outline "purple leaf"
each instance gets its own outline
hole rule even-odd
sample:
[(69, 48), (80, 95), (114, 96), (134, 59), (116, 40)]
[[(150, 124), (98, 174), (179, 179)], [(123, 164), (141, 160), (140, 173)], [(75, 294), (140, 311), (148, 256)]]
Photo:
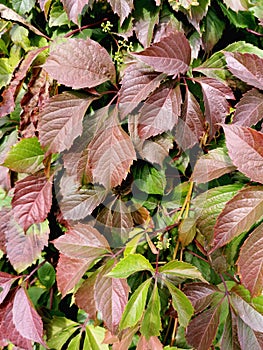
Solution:
[(114, 13), (116, 13), (120, 18), (120, 25), (122, 25), (124, 21), (128, 16), (131, 12), (133, 8), (133, 0), (107, 0), (110, 4)]
[(176, 76), (181, 73), (184, 74), (188, 70), (191, 59), (191, 49), (188, 41), (185, 36), (182, 32), (171, 32), (168, 36), (163, 38), (159, 43), (155, 43), (148, 48), (143, 51), (139, 53), (133, 53), (133, 55), (143, 62), (150, 66), (154, 68), (155, 71), (164, 73)]
[[(81, 15), (83, 7), (86, 5), (90, 6), (89, 7), (93, 5), (94, 0), (61, 0), (62, 3), (67, 14), (69, 19), (71, 20), (76, 24), (78, 24), (78, 16)], [(42, 2), (44, 1), (42, 0), (41, 0)]]
[(185, 287), (183, 291), (191, 302), (194, 308), (196, 313), (198, 313), (204, 311), (211, 303), (215, 294), (219, 291), (217, 287), (204, 283), (190, 283), (185, 285)]
[(51, 77), (55, 79), (61, 84), (77, 89), (88, 87), (91, 88), (110, 80), (114, 82), (115, 80), (115, 68), (110, 56), (106, 50), (99, 44), (91, 39), (75, 39), (69, 38), (67, 41), (57, 44), (51, 52), (46, 62), (43, 67)]
[(19, 276), (15, 276), (7, 273), (5, 272), (0, 272), (0, 286), (2, 289), (0, 292), (0, 304), (2, 303), (9, 292), (12, 285), (15, 280), (19, 278)]

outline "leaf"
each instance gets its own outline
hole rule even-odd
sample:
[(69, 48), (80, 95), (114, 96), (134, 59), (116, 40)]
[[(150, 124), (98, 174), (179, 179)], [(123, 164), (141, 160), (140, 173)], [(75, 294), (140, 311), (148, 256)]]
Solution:
[(220, 305), (214, 308), (210, 308), (209, 310), (205, 311), (198, 315), (192, 320), (187, 328), (186, 335), (187, 342), (191, 345), (197, 350), (209, 349), (216, 335), (219, 323), (220, 313)]
[(79, 324), (68, 319), (64, 317), (62, 317), (54, 316), (47, 326), (47, 334), (48, 344), (49, 348), (60, 350), (70, 337), (75, 333), (77, 328)]
[(92, 5), (93, 1), (91, 0), (61, 0), (61, 1), (63, 4), (65, 11), (66, 11), (69, 18), (71, 20), (76, 24), (78, 24), (78, 16), (81, 15), (83, 7), (87, 4), (90, 6)]
[(182, 32), (171, 32), (168, 36), (164, 37), (161, 41), (150, 46), (150, 47), (139, 53), (133, 53), (133, 55), (146, 64), (149, 65), (155, 69), (155, 71), (164, 73), (176, 76), (181, 73), (184, 74), (188, 70), (191, 58), (191, 49), (188, 41)]
[(86, 87), (91, 88), (110, 80), (113, 82), (115, 81), (115, 67), (106, 49), (96, 42), (89, 38), (85, 40), (81, 39), (70, 38), (64, 42), (57, 44), (51, 52), (43, 67), (53, 79), (55, 79), (61, 84), (77, 89), (85, 88)]
[(122, 25), (124, 21), (128, 16), (131, 12), (133, 8), (133, 0), (107, 0), (110, 4), (114, 13), (116, 13), (120, 18), (120, 25)]
[(256, 89), (251, 89), (243, 95), (239, 102), (237, 103), (235, 112), (233, 120), (233, 124), (242, 126), (249, 127), (258, 123), (262, 119), (263, 109), (263, 94)]
[(24, 288), (19, 288), (15, 295), (14, 299), (13, 312), (13, 321), (16, 328), (22, 336), (30, 340), (38, 343), (46, 347), (46, 345), (43, 339), (43, 324), (41, 318), (33, 307), (30, 300), (28, 298)]
[(151, 349), (158, 350), (162, 350), (163, 348), (163, 346), (159, 339), (155, 336), (150, 337), (148, 340), (143, 336), (141, 336), (137, 345), (136, 350), (153, 350)]
[(120, 325), (120, 329), (122, 330), (136, 325), (142, 317), (145, 307), (148, 292), (150, 284), (151, 284), (151, 279), (149, 278), (138, 287), (132, 295), (129, 300), (125, 307), (121, 320)]
[(236, 294), (234, 292), (231, 296), (231, 302), (233, 305), (238, 315), (246, 325), (247, 325), (253, 330), (257, 332), (263, 332), (263, 316), (250, 305), (240, 297)]
[(12, 285), (19, 277), (20, 276), (15, 276), (7, 273), (5, 272), (0, 272), (0, 304), (3, 303), (4, 300), (9, 292)]
[(210, 7), (204, 20), (205, 26), (202, 37), (203, 45), (206, 52), (211, 52), (214, 47), (218, 42), (221, 38), (224, 30), (225, 28), (225, 22), (221, 20), (216, 11), (214, 11), (212, 7)]
[(123, 179), (125, 179), (132, 163), (136, 158), (135, 151), (131, 140), (127, 133), (118, 125), (113, 125), (98, 133), (89, 145), (88, 147), (89, 153), (89, 163), (91, 168), (94, 181), (101, 184), (108, 189), (120, 185)]
[(223, 210), (218, 217), (216, 224), (214, 228), (213, 251), (218, 248), (223, 246), (229, 242), (235, 237), (239, 235), (243, 232), (249, 230), (251, 226), (261, 218), (263, 214), (263, 186), (251, 186), (245, 188), (241, 190), (228, 202), (226, 204)]
[(86, 111), (89, 106), (95, 98), (87, 95), (73, 92), (64, 92), (64, 93), (54, 96), (45, 103), (39, 116), (39, 122), (38, 126), (39, 132), (39, 139), (42, 146), (47, 148), (46, 155), (53, 153), (58, 153), (70, 148), (77, 137), (81, 135), (83, 130), (82, 121)]
[(262, 74), (263, 66), (263, 59), (254, 54), (244, 53), (244, 54), (236, 52), (232, 53), (225, 52), (226, 59), (228, 68), (232, 74), (236, 76), (236, 77), (250, 85), (251, 85), (260, 89), (262, 88), (263, 80), (263, 72)]
[(250, 349), (257, 350), (261, 350), (263, 346), (263, 337), (262, 333), (259, 333), (255, 332), (242, 321), (240, 317), (238, 317), (237, 322), (238, 339), (242, 350)]
[(228, 7), (232, 9), (232, 10), (236, 12), (241, 11), (247, 11), (248, 9), (248, 7), (244, 5), (245, 3), (244, 1), (240, 0), (223, 0), (223, 1), (227, 6)]
[(87, 224), (79, 223), (73, 226), (63, 235), (52, 242), (58, 250), (64, 254), (71, 258), (84, 259), (94, 259), (105, 253), (110, 251), (110, 249), (107, 240), (93, 227)]
[(215, 294), (219, 292), (218, 288), (212, 285), (205, 283), (187, 283), (184, 288), (184, 292), (190, 301), (194, 308), (196, 313), (199, 313), (205, 310), (211, 303), (215, 295)]
[(32, 138), (28, 138), (22, 139), (16, 144), (12, 147), (4, 161), (3, 165), (16, 172), (27, 173), (34, 173), (42, 169), (43, 169), (44, 152), (40, 145), (38, 138), (34, 137)]
[(169, 130), (172, 130), (176, 123), (181, 112), (181, 108), (182, 98), (179, 84), (175, 89), (164, 85), (151, 94), (151, 95), (145, 102), (140, 112), (138, 126), (138, 134), (142, 139), (146, 139), (157, 135)]
[(202, 88), (204, 104), (205, 108), (205, 117), (209, 124), (210, 128), (210, 139), (214, 136), (219, 127), (218, 123), (223, 123), (226, 117), (230, 110), (230, 106), (226, 99), (235, 99), (231, 89), (227, 86), (219, 81), (215, 79), (209, 78), (198, 78), (194, 80), (200, 84)]
[(204, 117), (198, 102), (194, 96), (187, 87), (185, 95), (185, 99), (182, 108), (182, 114), (181, 119), (180, 117), (176, 126), (176, 134), (175, 138), (177, 143), (184, 151), (192, 147), (197, 143), (198, 143), (205, 130), (204, 129)]
[(139, 190), (144, 192), (148, 194), (159, 194), (163, 196), (166, 185), (166, 179), (165, 174), (163, 170), (159, 170), (147, 163), (142, 166), (138, 167), (135, 167), (133, 170), (134, 184)]
[(242, 246), (240, 252), (237, 264), (239, 270), (239, 274), (243, 285), (250, 291), (252, 297), (261, 295), (263, 288), (263, 228), (263, 224), (261, 224), (253, 231)]
[(8, 58), (1, 58), (0, 63), (0, 88), (5, 87), (8, 83), (9, 85), (10, 79), (11, 81), (13, 69), (9, 62)]
[(44, 247), (48, 245), (49, 228), (47, 220), (40, 224), (35, 224), (30, 227), (25, 235), (24, 231), (18, 224), (14, 219), (11, 219), (7, 228), (5, 232), (6, 240), (6, 246), (7, 256), (15, 270), (18, 272), (20, 272), (24, 270), (35, 262), (35, 260), (39, 258)]
[(14, 195), (12, 201), (13, 213), (15, 218), (25, 231), (33, 224), (42, 222), (46, 219), (49, 212), (51, 208), (52, 202), (52, 179), (47, 179), (43, 173), (37, 173), (37, 174), (28, 176), (17, 182), (16, 181)]
[(48, 289), (50, 289), (53, 285), (55, 283), (55, 279), (56, 279), (54, 267), (48, 262), (45, 262), (44, 265), (39, 268), (37, 272), (38, 277), (42, 285), (43, 285)]
[(35, 0), (13, 0), (12, 5), (13, 9), (18, 13), (21, 15), (23, 15), (30, 12), (34, 6), (35, 4)]
[(97, 271), (87, 278), (75, 294), (74, 296), (76, 305), (80, 308), (84, 310), (88, 315), (89, 319), (95, 319), (96, 317), (97, 310), (95, 302), (95, 291), (94, 289), (98, 273)]
[(182, 219), (178, 227), (178, 239), (182, 246), (182, 247), (186, 247), (187, 246), (193, 241), (196, 234), (196, 219), (194, 218), (189, 217)]
[(194, 309), (191, 303), (187, 297), (179, 288), (175, 287), (172, 283), (167, 280), (164, 281), (172, 297), (172, 304), (175, 310), (177, 311), (178, 315), (178, 319), (181, 326), (186, 327), (188, 326), (190, 320), (194, 313)]
[(111, 260), (102, 270), (99, 274), (96, 283), (95, 288), (95, 298), (97, 309), (101, 312), (103, 321), (112, 334), (116, 334), (123, 312), (128, 300), (129, 287), (126, 280), (107, 277), (108, 272), (112, 269), (113, 260)]
[[(224, 130), (226, 139), (226, 143), (228, 150), (229, 155), (233, 163), (239, 171), (243, 173), (253, 181), (263, 183), (263, 173), (263, 134), (253, 129), (236, 125), (222, 125)], [(243, 160), (246, 159), (246, 162)]]
[(221, 346), (222, 350), (241, 350), (238, 340), (237, 333), (237, 322), (236, 317), (231, 310), (228, 314), (226, 320), (224, 327), (224, 329), (221, 341)]
[(109, 277), (122, 278), (126, 278), (128, 277), (135, 272), (147, 270), (153, 272), (155, 271), (149, 261), (145, 257), (140, 254), (129, 254), (129, 255), (119, 261), (117, 264), (111, 271), (107, 276)]
[(136, 64), (132, 64), (125, 69), (123, 78), (121, 82), (122, 86), (119, 92), (119, 106), (121, 119), (123, 119), (137, 107), (139, 103), (146, 99), (150, 94), (152, 92), (159, 86), (161, 81), (165, 78), (165, 74), (159, 74), (155, 73), (152, 69), (143, 65), (139, 63), (134, 63)]
[(148, 340), (152, 337), (154, 336), (158, 336), (160, 335), (160, 331), (162, 328), (160, 312), (161, 310), (160, 297), (158, 291), (157, 283), (155, 283), (151, 296), (151, 297), (148, 303), (140, 329), (141, 334)]
[(211, 181), (223, 175), (232, 172), (237, 168), (233, 164), (227, 153), (225, 149), (219, 147), (210, 151), (206, 154), (201, 156), (196, 162), (192, 176), (192, 178), (197, 184)]
[(103, 343), (105, 335), (105, 329), (101, 327), (90, 324), (86, 326), (86, 333), (84, 341), (83, 350), (108, 350), (109, 346)]
[(72, 350), (79, 349), (80, 347), (80, 343), (82, 335), (80, 332), (79, 334), (77, 334), (74, 338), (73, 337), (70, 341), (67, 348), (68, 350)]
[(188, 20), (195, 28), (198, 32), (199, 33), (201, 33), (200, 24), (200, 23), (205, 16), (206, 16), (208, 9), (210, 5), (210, 0), (199, 0), (198, 3), (200, 3), (196, 6), (191, 6), (187, 12), (187, 16)]
[(167, 263), (159, 268), (159, 272), (162, 273), (169, 275), (193, 279), (201, 279), (199, 280), (205, 281), (200, 271), (194, 266), (186, 262), (176, 260), (172, 260)]

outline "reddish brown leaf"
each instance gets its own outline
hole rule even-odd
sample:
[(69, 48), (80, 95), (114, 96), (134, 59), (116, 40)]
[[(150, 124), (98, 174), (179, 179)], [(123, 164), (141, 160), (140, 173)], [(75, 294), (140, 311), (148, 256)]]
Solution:
[(242, 126), (249, 127), (256, 124), (262, 119), (263, 111), (263, 94), (261, 93), (256, 89), (253, 89), (248, 91), (248, 92), (244, 94), (236, 106), (236, 109), (233, 121), (234, 124)]
[(15, 295), (14, 299), (13, 312), (13, 321), (18, 332), (25, 338), (38, 343), (46, 347), (48, 347), (43, 340), (43, 325), (42, 320), (34, 308), (25, 291), (24, 288), (19, 288)]
[(254, 54), (246, 53), (232, 52), (224, 52), (228, 68), (232, 74), (241, 80), (248, 84), (261, 89), (263, 84), (263, 59), (258, 56)]
[(253, 349), (254, 350), (262, 350), (263, 348), (263, 334), (258, 332), (254, 331), (243, 322), (240, 317), (238, 317), (237, 322), (238, 339), (241, 346), (241, 350)]
[(253, 186), (242, 189), (238, 192), (231, 200), (227, 202), (223, 210), (217, 219), (216, 224), (214, 228), (213, 251), (218, 248), (223, 246), (229, 242), (235, 237), (239, 235), (243, 232), (249, 230), (251, 226), (261, 218), (263, 214), (263, 186)]
[(52, 179), (47, 179), (43, 173), (39, 173), (32, 175), (28, 176), (21, 180), (16, 182), (14, 196), (12, 201), (13, 213), (15, 218), (25, 231), (33, 224), (43, 222), (46, 218), (50, 210), (52, 203)]
[(229, 113), (230, 109), (229, 102), (228, 104), (227, 99), (235, 99), (231, 89), (227, 86), (221, 82), (215, 79), (211, 78), (198, 78), (194, 80), (199, 83), (202, 87), (203, 97), (205, 108), (205, 117), (209, 124), (210, 128), (210, 139), (214, 136), (219, 127), (218, 123), (223, 123), (227, 114)]
[(125, 179), (132, 163), (136, 158), (136, 156), (132, 141), (128, 135), (124, 132), (122, 128), (117, 125), (113, 125), (98, 133), (89, 145), (88, 147), (89, 153), (89, 161), (94, 181), (101, 184), (108, 189), (120, 185), (123, 179)]
[(35, 224), (30, 227), (25, 235), (24, 231), (20, 225), (13, 219), (11, 219), (7, 228), (5, 231), (6, 241), (6, 246), (7, 256), (12, 264), (16, 271), (20, 272), (24, 270), (32, 264), (40, 255), (42, 250), (48, 243), (49, 229), (47, 221), (43, 223), (39, 224)]
[(186, 336), (187, 342), (191, 345), (197, 350), (206, 350), (210, 349), (210, 347), (216, 335), (219, 323), (220, 313), (220, 306), (216, 307), (203, 312), (194, 318), (189, 324), (187, 328)]
[(111, 271), (112, 267), (112, 261), (105, 266), (99, 274), (96, 281), (95, 288), (95, 298), (97, 309), (101, 312), (103, 321), (105, 322), (106, 327), (110, 330), (112, 334), (115, 334), (118, 328), (123, 312), (128, 300), (129, 287), (127, 283), (126, 279), (121, 279), (106, 277), (106, 274)]
[(2, 289), (0, 292), (0, 304), (2, 303), (9, 292), (10, 289), (14, 281), (19, 278), (19, 276), (15, 276), (7, 273), (5, 272), (0, 272), (0, 286)]
[(133, 8), (133, 0), (107, 0), (110, 4), (114, 13), (116, 13), (120, 18), (120, 25), (122, 25), (125, 19), (131, 12)]
[(221, 350), (241, 350), (238, 339), (237, 330), (237, 318), (232, 309), (230, 309), (227, 317), (225, 322), (224, 329), (221, 341)]
[(88, 87), (89, 88), (96, 86), (108, 80), (115, 81), (115, 68), (110, 56), (106, 50), (99, 44), (91, 39), (73, 39), (71, 38), (64, 42), (57, 44), (51, 52), (46, 62), (43, 67), (51, 77), (55, 79), (61, 84), (77, 89)]
[[(263, 183), (263, 133), (257, 131), (253, 129), (236, 125), (221, 125), (223, 126), (226, 138), (226, 144), (228, 149), (229, 155), (233, 163), (237, 168), (241, 172), (254, 181), (258, 182)], [(244, 159), (246, 160), (244, 163)]]
[(119, 101), (120, 115), (122, 119), (136, 108), (139, 103), (147, 98), (150, 94), (153, 91), (159, 86), (161, 81), (165, 78), (165, 74), (159, 74), (155, 73), (150, 67), (145, 67), (141, 64), (137, 63), (136, 64), (132, 64), (125, 70), (124, 75), (122, 81), (122, 86), (120, 90)]
[(6, 240), (5, 233), (9, 225), (9, 222), (12, 216), (12, 213), (10, 209), (5, 208), (0, 211), (0, 248), (6, 255)]
[(171, 32), (168, 36), (163, 38), (159, 43), (155, 43), (148, 48), (143, 51), (139, 53), (134, 53), (133, 55), (143, 62), (152, 67), (158, 72), (166, 73), (167, 74), (176, 76), (181, 73), (184, 74), (188, 70), (191, 58), (191, 49), (188, 41), (182, 32)]
[(60, 152), (70, 148), (77, 137), (82, 134), (83, 127), (82, 126), (82, 120), (88, 107), (94, 99), (94, 97), (74, 92), (65, 92), (49, 99), (43, 107), (42, 111), (39, 116), (39, 137), (41, 145), (44, 147), (48, 146), (47, 154)]
[(196, 162), (192, 176), (192, 178), (197, 184), (201, 183), (205, 183), (217, 178), (223, 175), (231, 172), (235, 170), (236, 168), (232, 163), (231, 159), (229, 157), (226, 152), (223, 148), (217, 148), (210, 151), (206, 154), (200, 157)]
[(145, 102), (140, 112), (138, 128), (138, 133), (141, 138), (146, 139), (172, 129), (175, 125), (181, 112), (181, 105), (182, 99), (181, 94), (180, 87), (179, 85), (174, 89), (167, 86), (162, 86), (151, 95)]
[(262, 224), (256, 228), (247, 239), (243, 245), (240, 252), (239, 258), (237, 262), (238, 267), (240, 276), (242, 283), (250, 292), (253, 297), (258, 296), (262, 293), (263, 287), (263, 224)]
[(128, 349), (132, 341), (134, 334), (138, 332), (139, 327), (138, 326), (134, 328), (128, 328), (121, 332), (120, 337), (121, 335), (121, 340), (118, 341), (113, 343), (112, 350), (119, 350)]
[(148, 339), (148, 340), (143, 336), (141, 336), (137, 345), (136, 350), (161, 350), (163, 349), (163, 345), (162, 344), (158, 338), (159, 337), (153, 336)]
[(95, 258), (89, 259), (83, 259), (71, 258), (65, 255), (60, 253), (58, 264), (56, 268), (56, 277), (58, 288), (63, 297), (72, 289), (73, 289), (87, 270), (94, 259)]
[(204, 117), (199, 104), (193, 94), (186, 88), (185, 100), (183, 104), (182, 111), (182, 118), (179, 119), (176, 128), (176, 141), (179, 146), (184, 150), (192, 147), (199, 142), (200, 138), (204, 132)]
[(71, 20), (76, 24), (78, 24), (78, 16), (81, 15), (82, 10), (85, 5), (92, 6), (94, 0), (61, 0), (61, 1), (63, 4), (65, 11), (66, 11), (69, 18)]
[(204, 310), (210, 305), (216, 292), (220, 291), (215, 286), (203, 283), (189, 283), (191, 284), (186, 284), (184, 290), (183, 290), (186, 295), (191, 302), (194, 308), (196, 313), (202, 312)]
[(89, 319), (91, 319), (95, 320), (96, 318), (97, 310), (95, 302), (95, 294), (94, 296), (95, 291), (94, 287), (95, 287), (97, 277), (97, 273), (93, 273), (87, 280), (85, 280), (75, 295), (75, 301), (77, 306), (85, 311), (88, 315)]

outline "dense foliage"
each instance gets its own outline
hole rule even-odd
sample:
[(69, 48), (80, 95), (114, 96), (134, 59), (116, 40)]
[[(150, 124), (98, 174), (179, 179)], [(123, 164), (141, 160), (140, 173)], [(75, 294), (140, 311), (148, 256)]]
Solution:
[(263, 346), (263, 137), (262, 129), (263, 111), (263, 3), (259, 0), (0, 0), (0, 43), (0, 165), (0, 347), (27, 349), (121, 349), (182, 349), (261, 350)]

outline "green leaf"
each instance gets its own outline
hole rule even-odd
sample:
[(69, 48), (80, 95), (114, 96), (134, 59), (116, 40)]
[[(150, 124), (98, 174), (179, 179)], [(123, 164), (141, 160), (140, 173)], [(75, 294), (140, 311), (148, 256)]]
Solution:
[(161, 322), (161, 317), (160, 312), (161, 308), (160, 301), (157, 284), (155, 284), (154, 287), (153, 291), (146, 310), (142, 323), (140, 330), (142, 335), (148, 340), (151, 336), (158, 336), (160, 335), (160, 331), (162, 327)]
[(21, 26), (17, 25), (16, 25), (14, 26), (13, 26), (10, 32), (11, 34), (11, 38), (14, 44), (21, 47), (22, 48), (27, 52), (30, 47), (30, 41), (28, 37), (29, 35), (29, 31), (25, 28)]
[(42, 294), (46, 291), (45, 290), (42, 286), (41, 288), (36, 286), (33, 286), (28, 288), (27, 292), (31, 301), (34, 305), (37, 305), (37, 303)]
[(207, 15), (205, 18), (205, 29), (202, 36), (203, 42), (205, 49), (207, 52), (211, 52), (211, 51), (216, 44), (221, 38), (225, 27), (225, 22), (222, 21), (219, 17), (217, 12), (216, 12), (210, 7), (208, 11)]
[(134, 254), (138, 245), (140, 240), (144, 234), (144, 230), (143, 230), (140, 228), (134, 228), (129, 234), (130, 238), (132, 235), (132, 238), (126, 243), (124, 253), (123, 253), (125, 258), (126, 257), (130, 254)]
[(132, 295), (127, 304), (124, 310), (122, 318), (120, 324), (120, 330), (130, 327), (135, 326), (137, 323), (141, 318), (144, 311), (147, 297), (148, 290), (151, 283), (151, 279), (148, 279), (138, 287)]
[(68, 319), (64, 317), (59, 317), (55, 316), (52, 320), (47, 326), (47, 339), (48, 339), (47, 343), (49, 347), (58, 350), (60, 350), (67, 341), (73, 334), (76, 330), (79, 325), (79, 324)]
[(73, 350), (80, 349), (80, 343), (82, 335), (81, 333), (80, 333), (76, 335), (70, 342), (67, 348), (67, 350)]
[(111, 271), (111, 272), (107, 274), (108, 277), (119, 278), (126, 278), (132, 274), (139, 271), (147, 270), (153, 272), (155, 271), (149, 261), (145, 257), (140, 254), (130, 254), (124, 258), (118, 262), (118, 263)]
[[(10, 82), (12, 75), (13, 70), (9, 62), (8, 58), (1, 58), (0, 61), (0, 88), (4, 87), (5, 86)], [(1, 50), (1, 46), (0, 48)]]
[(162, 195), (164, 192), (166, 185), (166, 181), (165, 174), (163, 170), (159, 170), (156, 168), (148, 164), (143, 165), (145, 166), (138, 166), (133, 170), (134, 182), (138, 189), (149, 194), (158, 194)]
[[(8, 51), (6, 44), (4, 40), (0, 38), (0, 52), (1, 50), (3, 54), (7, 55), (9, 54)], [(0, 61), (1, 63), (2, 58)]]
[(23, 15), (30, 12), (35, 5), (36, 1), (37, 0), (12, 0), (12, 6), (15, 11), (21, 15)]
[(86, 328), (86, 334), (83, 347), (83, 350), (108, 350), (109, 346), (106, 344), (102, 344), (105, 337), (105, 329), (99, 326), (95, 327), (92, 325), (88, 325)]
[(193, 279), (197, 279), (201, 280), (205, 282), (205, 280), (202, 275), (200, 271), (194, 266), (186, 262), (178, 261), (179, 260), (174, 260), (169, 262), (163, 266), (159, 268), (159, 272), (174, 276), (187, 278)]
[(48, 262), (46, 262), (38, 271), (38, 277), (41, 283), (48, 289), (50, 289), (55, 282), (56, 278), (56, 274), (55, 270), (52, 265)]
[(70, 22), (68, 18), (67, 13), (65, 12), (61, 3), (54, 3), (51, 8), (51, 10), (49, 16), (49, 27), (52, 27), (66, 25), (70, 26)]
[(219, 3), (223, 13), (236, 28), (251, 28), (255, 27), (256, 23), (253, 14), (248, 11), (242, 11), (234, 12), (233, 10), (229, 9), (228, 9), (221, 3)]
[(32, 138), (25, 138), (12, 147), (5, 160), (3, 165), (7, 167), (16, 172), (27, 173), (34, 173), (45, 167), (43, 164), (44, 156), (44, 152), (40, 145), (39, 140), (35, 137)]
[(181, 326), (186, 327), (189, 323), (191, 318), (194, 313), (194, 309), (191, 303), (184, 293), (182, 291), (166, 280), (164, 281), (171, 294), (172, 298), (172, 303), (175, 310), (177, 311), (178, 315), (178, 319)]

